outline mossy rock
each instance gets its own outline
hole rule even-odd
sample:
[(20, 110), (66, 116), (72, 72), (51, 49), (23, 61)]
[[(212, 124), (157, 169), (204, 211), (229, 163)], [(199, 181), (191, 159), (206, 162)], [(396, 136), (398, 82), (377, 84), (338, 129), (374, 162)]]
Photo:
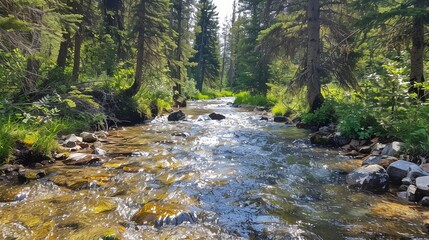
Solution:
[(116, 203), (113, 201), (109, 199), (96, 199), (96, 202), (92, 204), (91, 204), (90, 208), (93, 213), (100, 213), (112, 211), (116, 209), (117, 207)]

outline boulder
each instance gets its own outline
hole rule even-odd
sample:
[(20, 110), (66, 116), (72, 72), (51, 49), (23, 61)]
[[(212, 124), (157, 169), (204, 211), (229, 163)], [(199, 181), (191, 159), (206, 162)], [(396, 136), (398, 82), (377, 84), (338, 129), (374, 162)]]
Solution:
[(417, 189), (424, 191), (429, 192), (429, 176), (420, 176), (422, 177), (417, 177), (416, 180), (415, 179)]
[(374, 154), (381, 154), (381, 152), (385, 147), (387, 145), (380, 143), (376, 143), (372, 145), (371, 149), (371, 153)]
[(266, 117), (262, 116), (260, 119), (260, 121), (268, 121), (270, 120)]
[(408, 171), (410, 168), (411, 167), (418, 166), (414, 163), (403, 160), (398, 160), (389, 165), (388, 169), (387, 167), (387, 172), (389, 175), (391, 181), (396, 184), (400, 184), (401, 183), (403, 178), (404, 178), (408, 175)]
[(414, 184), (416, 183), (416, 179), (423, 176), (429, 176), (429, 174), (420, 167), (416, 165), (414, 166), (410, 166), (406, 177), (402, 179), (402, 183), (407, 185)]
[(101, 160), (98, 156), (93, 154), (77, 153), (71, 153), (67, 159), (62, 162), (67, 165), (85, 165), (100, 162)]
[(429, 172), (429, 163), (424, 163), (426, 164), (421, 164), (420, 166), (424, 171)]
[(210, 119), (215, 120), (221, 120), (225, 119), (225, 116), (221, 114), (213, 113), (212, 113), (209, 115)]
[(384, 168), (378, 165), (370, 165), (364, 166), (356, 169), (347, 175), (346, 179), (347, 185), (348, 183), (349, 188), (356, 189), (362, 191), (369, 191), (375, 193), (382, 193), (387, 191), (389, 186), (389, 176)]
[(334, 141), (337, 146), (344, 146), (350, 143), (351, 139), (348, 137), (343, 135), (339, 132), (336, 132), (334, 135)]
[(168, 121), (178, 121), (185, 120), (186, 116), (181, 110), (174, 112), (169, 115), (168, 117)]
[(419, 202), (424, 196), (418, 188), (414, 185), (409, 185), (407, 191), (407, 200), (411, 202)]
[(91, 143), (95, 142), (99, 139), (98, 138), (94, 133), (85, 132), (82, 132), (80, 135), (82, 138), (84, 142)]
[(283, 123), (288, 122), (288, 119), (286, 117), (282, 116), (275, 116), (274, 118), (274, 122)]
[(383, 155), (393, 156), (397, 154), (401, 149), (401, 148), (403, 145), (403, 143), (399, 142), (394, 142), (387, 144), (384, 148), (381, 153)]

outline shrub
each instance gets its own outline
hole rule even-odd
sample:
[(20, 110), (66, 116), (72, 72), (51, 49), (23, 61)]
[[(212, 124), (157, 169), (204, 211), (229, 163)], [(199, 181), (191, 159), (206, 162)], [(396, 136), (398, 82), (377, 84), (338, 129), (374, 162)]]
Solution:
[(314, 126), (318, 127), (325, 126), (331, 123), (335, 123), (338, 121), (338, 117), (334, 107), (338, 104), (336, 102), (330, 99), (326, 99), (320, 108), (315, 111), (316, 112), (310, 113), (306, 113), (302, 114), (302, 119), (304, 123)]

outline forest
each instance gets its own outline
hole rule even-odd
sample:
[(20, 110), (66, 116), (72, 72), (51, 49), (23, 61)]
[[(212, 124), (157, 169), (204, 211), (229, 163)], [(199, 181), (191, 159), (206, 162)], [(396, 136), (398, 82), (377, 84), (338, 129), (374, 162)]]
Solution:
[(353, 139), (369, 139), (377, 137), (386, 141), (398, 140), (405, 143), (407, 153), (416, 161), (429, 155), (429, 65), (429, 1), (425, 0), (306, 0), (230, 0), (233, 15), (220, 20), (213, 0), (0, 0), (0, 90), (0, 162), (6, 163), (14, 160), (13, 151), (16, 144), (25, 144), (36, 154), (50, 155), (59, 145), (54, 141), (58, 135), (85, 130), (108, 129), (112, 126), (141, 123), (162, 113), (186, 106), (186, 100), (206, 99), (227, 96), (236, 96), (236, 103), (270, 107), (273, 115), (299, 119), (308, 126), (319, 127), (333, 123), (342, 134)]

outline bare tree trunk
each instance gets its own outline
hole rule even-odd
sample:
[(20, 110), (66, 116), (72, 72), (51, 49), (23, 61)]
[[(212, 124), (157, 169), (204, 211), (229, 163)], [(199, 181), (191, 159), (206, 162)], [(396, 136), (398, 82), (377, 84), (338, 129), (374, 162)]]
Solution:
[[(139, 25), (137, 44), (137, 59), (135, 72), (134, 81), (133, 85), (125, 91), (125, 95), (129, 96), (130, 97), (135, 96), (139, 91), (142, 85), (143, 79), (143, 66), (145, 50), (145, 23), (141, 20), (140, 20)], [(146, 11), (146, 2), (147, 1), (143, 0), (141, 2), (141, 9), (138, 10), (142, 13), (140, 19), (145, 19)]]
[[(415, 86), (416, 83), (424, 83), (424, 51), (425, 47), (424, 36), (424, 19), (420, 16), (415, 16), (413, 20), (412, 33), (412, 48), (410, 52), (411, 63), (410, 82), (411, 86), (410, 87), (410, 93), (416, 93), (419, 100), (424, 101), (426, 98), (424, 90), (421, 86)], [(425, 8), (427, 4), (422, 0), (415, 0), (415, 8)]]
[(59, 51), (57, 59), (57, 66), (60, 67), (64, 68), (66, 65), (67, 59), (68, 49), (71, 43), (70, 33), (68, 32), (67, 32), (63, 34), (63, 41), (61, 42)]
[[(26, 72), (25, 79), (24, 83), (21, 88), (21, 92), (25, 95), (35, 93), (37, 90), (37, 82), (40, 76), (39, 74), (39, 70), (41, 65), (40, 61), (34, 56), (29, 56), (27, 60)], [(41, 47), (40, 36), (40, 30), (36, 30), (31, 33), (31, 38), (30, 43), (31, 41), (34, 45), (34, 49), (38, 51), (35, 52), (39, 52)]]
[(321, 53), (320, 32), (320, 0), (308, 0), (308, 37), (307, 60), (307, 76), (308, 80), (307, 85), (307, 100), (310, 106), (310, 111), (314, 111), (320, 107), (323, 102), (323, 97), (321, 93), (320, 72), (321, 66), (320, 51)]

